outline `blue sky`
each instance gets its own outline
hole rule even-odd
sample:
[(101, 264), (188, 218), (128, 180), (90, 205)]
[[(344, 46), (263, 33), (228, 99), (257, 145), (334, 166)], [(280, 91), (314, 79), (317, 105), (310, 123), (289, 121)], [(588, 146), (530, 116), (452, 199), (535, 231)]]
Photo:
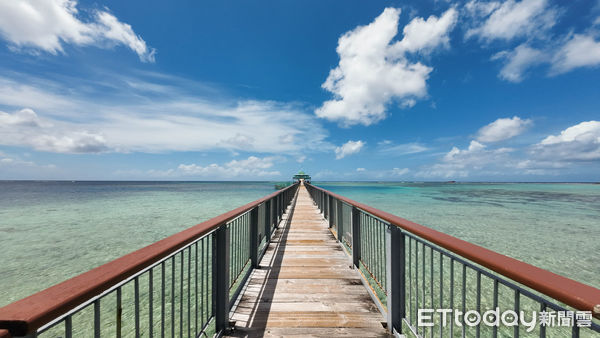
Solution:
[(510, 1), (300, 1), (230, 2), (181, 1), (177, 3), (138, 1), (0, 0), (0, 179), (215, 180), (283, 180), (302, 168), (319, 180), (600, 181), (600, 2), (532, 0)]

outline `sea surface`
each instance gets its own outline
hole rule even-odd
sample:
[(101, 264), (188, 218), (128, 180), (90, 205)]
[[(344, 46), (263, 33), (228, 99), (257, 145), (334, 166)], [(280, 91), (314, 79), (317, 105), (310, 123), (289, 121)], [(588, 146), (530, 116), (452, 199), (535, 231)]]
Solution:
[[(0, 307), (12, 302), (239, 206), (257, 199), (274, 191), (274, 182), (130, 182), (0, 181)], [(554, 272), (600, 288), (600, 184), (508, 183), (391, 183), (315, 182), (319, 186), (358, 201)]]

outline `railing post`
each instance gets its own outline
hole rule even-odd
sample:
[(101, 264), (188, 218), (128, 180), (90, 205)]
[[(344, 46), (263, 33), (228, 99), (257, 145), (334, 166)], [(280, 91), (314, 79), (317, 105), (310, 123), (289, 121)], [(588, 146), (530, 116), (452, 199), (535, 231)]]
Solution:
[(395, 329), (398, 333), (402, 333), (402, 320), (405, 316), (405, 236), (400, 228), (394, 225), (387, 224), (386, 235), (386, 254), (387, 284), (388, 330), (393, 334)]
[(352, 254), (353, 264), (358, 270), (361, 255), (360, 240), (360, 213), (359, 209), (353, 206), (352, 209)]
[(336, 206), (337, 206), (336, 213), (336, 222), (337, 228), (336, 230), (338, 234), (338, 241), (343, 244), (343, 236), (344, 230), (343, 221), (344, 223), (343, 214), (343, 204), (344, 203), (339, 200), (338, 199)]
[(271, 220), (271, 215), (270, 208), (271, 202), (272, 201), (268, 200), (265, 203), (265, 218), (264, 222), (265, 226), (265, 234), (267, 246), (270, 241), (271, 235), (271, 223), (270, 218)]
[(216, 332), (220, 332), (228, 328), (229, 302), (229, 263), (230, 258), (229, 245), (229, 233), (226, 224), (222, 224), (215, 232), (213, 252), (214, 262), (213, 272), (214, 290), (215, 318)]
[(332, 215), (333, 207), (333, 198), (330, 194), (329, 197), (329, 208), (328, 212), (329, 228), (332, 228), (333, 224), (333, 219)]
[(324, 204), (323, 213), (323, 217), (326, 219), (328, 219), (328, 199), (327, 194), (323, 192), (323, 198)]
[(276, 205), (277, 203), (276, 212), (276, 216), (277, 214), (276, 221), (276, 226), (278, 227), (280, 221), (281, 211), (281, 196), (280, 194), (276, 196)]
[(258, 253), (259, 248), (258, 235), (259, 231), (258, 230), (258, 205), (250, 211), (250, 255), (252, 266), (252, 268), (259, 268)]

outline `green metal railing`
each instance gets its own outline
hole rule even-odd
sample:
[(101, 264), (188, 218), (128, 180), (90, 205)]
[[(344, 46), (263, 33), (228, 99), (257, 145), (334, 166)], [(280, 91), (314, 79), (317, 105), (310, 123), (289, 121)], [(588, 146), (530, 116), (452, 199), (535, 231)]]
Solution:
[(131, 337), (196, 337), (213, 333), (220, 334), (229, 326), (229, 312), (250, 274), (266, 251), (272, 234), (295, 197), (299, 185), (295, 184), (263, 198), (219, 216), (61, 283), (33, 295), (0, 308), (0, 337)]
[[(418, 337), (517, 337), (521, 336), (550, 337), (600, 337), (600, 326), (597, 319), (600, 315), (600, 290), (538, 268), (357, 202), (307, 183), (308, 191), (332, 229), (352, 257), (353, 266), (361, 272), (362, 280), (382, 314), (386, 316), (389, 330), (400, 333), (409, 333)], [(490, 313), (488, 322), (494, 323), (492, 319), (509, 325), (486, 325), (480, 314), (498, 309), (498, 314)], [(419, 310), (429, 313), (427, 325), (419, 325)], [(463, 312), (459, 319), (441, 317), (444, 310), (447, 314)], [(523, 324), (523, 320), (531, 321), (535, 311), (537, 325)], [(499, 314), (512, 311), (515, 315), (511, 318), (500, 318)], [(474, 325), (476, 318), (478, 313), (481, 319)]]

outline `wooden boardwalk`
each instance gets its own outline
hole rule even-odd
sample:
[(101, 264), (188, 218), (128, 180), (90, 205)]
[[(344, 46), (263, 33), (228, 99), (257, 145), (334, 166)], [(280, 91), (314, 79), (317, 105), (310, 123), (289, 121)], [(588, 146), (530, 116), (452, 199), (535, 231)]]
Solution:
[(263, 336), (276, 337), (300, 336), (325, 337), (377, 337), (386, 336), (386, 331), (381, 324), (384, 319), (362, 284), (357, 271), (350, 268), (351, 261), (330, 231), (326, 222), (320, 214), (304, 186), (300, 186), (295, 207), (290, 208), (291, 221), (277, 231), (267, 251), (260, 264), (260, 269), (254, 270), (230, 319), (235, 322), (235, 329), (228, 335), (232, 337), (259, 337)]

